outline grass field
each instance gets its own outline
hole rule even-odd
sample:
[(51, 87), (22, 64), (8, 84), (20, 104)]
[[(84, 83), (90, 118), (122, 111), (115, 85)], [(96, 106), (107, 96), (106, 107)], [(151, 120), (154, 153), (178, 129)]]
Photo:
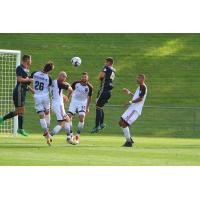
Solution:
[[(200, 75), (200, 34), (0, 34), (0, 48), (21, 50), (22, 54), (31, 54), (33, 62), (31, 67), (31, 71), (40, 70), (45, 63), (50, 60), (54, 61), (55, 65), (55, 69), (51, 75), (55, 79), (58, 72), (62, 70), (66, 71), (69, 75), (68, 81), (71, 83), (75, 80), (79, 79), (81, 72), (88, 71), (90, 76), (90, 80), (94, 86), (94, 96), (91, 109), (86, 121), (84, 132), (88, 134), (94, 124), (95, 106), (95, 99), (99, 86), (97, 75), (101, 70), (104, 63), (104, 59), (108, 56), (114, 57), (117, 71), (117, 75), (114, 83), (115, 87), (109, 105), (122, 105), (130, 99), (120, 92), (123, 87), (127, 87), (133, 90), (136, 88), (135, 77), (138, 73), (145, 73), (147, 77), (148, 94), (145, 106), (158, 106), (155, 108), (144, 108), (143, 114), (132, 127), (131, 131), (136, 138), (136, 146), (132, 149), (124, 149), (119, 147), (123, 142), (122, 132), (118, 126), (118, 121), (125, 108), (118, 106), (105, 108), (105, 119), (107, 127), (102, 136), (83, 136), (81, 145), (73, 147), (66, 145), (63, 139), (65, 136), (58, 136), (53, 147), (49, 148), (43, 143), (43, 138), (37, 134), (41, 131), (38, 121), (38, 117), (35, 112), (32, 95), (28, 93), (27, 98), (25, 118), (25, 128), (30, 134), (30, 138), (18, 138), (15, 140), (8, 136), (0, 135), (0, 165), (200, 165), (199, 159), (200, 127), (200, 114), (199, 103), (200, 95), (199, 91)], [(73, 56), (78, 56), (82, 58), (82, 65), (78, 68), (71, 67), (70, 60)], [(51, 129), (55, 124), (55, 116), (52, 116), (52, 122)], [(169, 109), (168, 106), (177, 107), (182, 107), (178, 108)], [(4, 95), (0, 95), (0, 99), (4, 99)]]
[(80, 166), (92, 166), (96, 165), (101, 166), (110, 166), (149, 165), (153, 166), (174, 165), (176, 166), (181, 165), (200, 165), (200, 139), (188, 139), (166, 138), (135, 137), (136, 144), (134, 148), (124, 148), (119, 146), (122, 144), (122, 138), (118, 136), (106, 136), (102, 135), (96, 136), (87, 135), (82, 136), (80, 145), (74, 146), (65, 143), (65, 136), (63, 135), (56, 136), (52, 147), (48, 147), (44, 142), (44, 140), (40, 135), (36, 134), (26, 138), (19, 137), (15, 139), (9, 136), (0, 136), (0, 165), (5, 166), (5, 165), (14, 166), (18, 165), (23, 166), (49, 166), (47, 165), (56, 166), (67, 166), (71, 165)]

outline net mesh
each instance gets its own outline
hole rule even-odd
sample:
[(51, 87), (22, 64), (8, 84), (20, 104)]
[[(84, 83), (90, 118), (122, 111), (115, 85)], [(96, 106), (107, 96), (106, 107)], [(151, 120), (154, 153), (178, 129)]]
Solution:
[[(16, 68), (16, 61), (17, 57), (15, 54), (1, 53), (0, 51), (0, 114), (1, 116), (10, 111), (14, 109), (13, 108), (12, 91), (15, 84), (16, 78), (15, 72)], [(0, 133), (13, 133), (14, 123), (14, 119), (10, 119), (12, 120), (8, 120), (4, 121), (3, 125), (0, 126)]]

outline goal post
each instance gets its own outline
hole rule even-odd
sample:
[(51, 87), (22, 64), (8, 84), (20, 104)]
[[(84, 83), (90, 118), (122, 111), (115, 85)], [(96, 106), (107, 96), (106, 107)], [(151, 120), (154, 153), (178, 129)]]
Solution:
[[(20, 65), (21, 53), (21, 51), (17, 50), (4, 50), (0, 49), (0, 116), (1, 116), (14, 109), (12, 94), (13, 89), (16, 83), (16, 67)], [(18, 125), (18, 118), (17, 116), (12, 119), (4, 121), (3, 125), (0, 126), (0, 133), (11, 133), (15, 136), (16, 136)]]

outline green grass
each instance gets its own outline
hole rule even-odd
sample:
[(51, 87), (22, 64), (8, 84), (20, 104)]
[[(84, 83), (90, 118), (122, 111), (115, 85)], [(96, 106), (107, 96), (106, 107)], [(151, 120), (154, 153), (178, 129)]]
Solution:
[(12, 166), (54, 166), (67, 166), (71, 165), (78, 166), (127, 166), (132, 165), (147, 166), (179, 165), (200, 165), (200, 139), (187, 139), (165, 138), (135, 137), (136, 142), (134, 148), (124, 148), (120, 147), (124, 140), (122, 137), (118, 136), (92, 135), (82, 135), (81, 140), (81, 145), (73, 146), (65, 143), (65, 135), (61, 135), (55, 136), (52, 147), (48, 147), (45, 143), (44, 138), (40, 135), (36, 134), (26, 138), (18, 136), (16, 139), (10, 136), (0, 135), (0, 165), (3, 166), (7, 165)]

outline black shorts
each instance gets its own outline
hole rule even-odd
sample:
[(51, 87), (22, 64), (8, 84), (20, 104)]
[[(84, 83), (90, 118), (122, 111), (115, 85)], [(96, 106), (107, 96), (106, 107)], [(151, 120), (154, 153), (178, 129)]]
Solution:
[(108, 104), (108, 101), (112, 95), (112, 91), (104, 91), (101, 93), (100, 91), (97, 96), (96, 106), (101, 107), (103, 107), (107, 102)]
[(15, 88), (13, 92), (13, 100), (15, 107), (24, 107), (25, 105), (26, 93), (26, 89), (22, 88)]

